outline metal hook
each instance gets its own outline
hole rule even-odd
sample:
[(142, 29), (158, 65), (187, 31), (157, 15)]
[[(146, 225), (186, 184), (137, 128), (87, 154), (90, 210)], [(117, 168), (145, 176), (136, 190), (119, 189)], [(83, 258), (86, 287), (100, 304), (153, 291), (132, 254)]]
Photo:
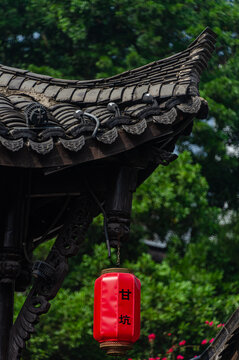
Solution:
[(75, 111), (75, 117), (78, 119), (82, 119), (84, 112), (80, 109), (79, 109)]
[(81, 120), (83, 116), (86, 116), (94, 120), (96, 124), (95, 128), (92, 134), (93, 139), (95, 137), (96, 137), (100, 124), (100, 122), (96, 116), (92, 114), (87, 112), (82, 112), (84, 111), (80, 110), (81, 109), (75, 111), (75, 117), (79, 119), (81, 118)]
[(157, 100), (149, 93), (145, 93), (143, 96), (142, 101), (147, 104), (152, 104), (152, 106), (158, 106)]
[(92, 114), (85, 112), (84, 111), (84, 115), (85, 115), (93, 119), (96, 123), (95, 129), (94, 130), (92, 134), (93, 139), (95, 137), (96, 137), (100, 124), (100, 122), (96, 116)]
[(108, 103), (107, 107), (108, 111), (115, 113), (115, 116), (119, 117), (120, 116), (120, 112), (119, 108), (117, 104), (113, 102), (109, 102), (111, 103)]

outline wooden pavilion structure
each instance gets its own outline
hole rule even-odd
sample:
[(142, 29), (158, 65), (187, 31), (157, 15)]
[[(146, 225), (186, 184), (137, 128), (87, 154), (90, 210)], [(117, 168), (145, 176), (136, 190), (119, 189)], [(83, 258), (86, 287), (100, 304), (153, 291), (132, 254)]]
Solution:
[[(84, 239), (84, 235), (94, 216), (103, 211), (105, 218), (105, 229), (109, 239), (108, 248), (122, 245), (127, 240), (129, 232), (132, 195), (136, 189), (154, 170), (159, 165), (167, 165), (177, 157), (173, 152), (178, 137), (191, 134), (194, 118), (206, 118), (208, 109), (207, 102), (199, 96), (198, 86), (201, 73), (206, 67), (214, 48), (215, 35), (208, 27), (187, 49), (173, 56), (109, 78), (85, 81), (58, 79), (20, 69), (0, 65), (0, 162), (1, 180), (0, 233), (0, 360), (20, 360), (21, 352), (34, 329), (40, 315), (47, 312), (50, 306), (49, 301), (55, 297), (67, 273), (69, 257), (76, 255)], [(12, 320), (14, 291), (23, 291), (30, 285), (32, 273), (36, 279), (14, 324)], [(56, 241), (46, 260), (35, 263), (32, 270), (32, 252), (41, 243), (55, 237)], [(206, 360), (212, 357), (202, 357)]]
[(202, 355), (194, 359), (195, 360), (239, 360), (239, 307), (232, 315), (227, 322), (222, 328), (211, 345), (204, 351)]

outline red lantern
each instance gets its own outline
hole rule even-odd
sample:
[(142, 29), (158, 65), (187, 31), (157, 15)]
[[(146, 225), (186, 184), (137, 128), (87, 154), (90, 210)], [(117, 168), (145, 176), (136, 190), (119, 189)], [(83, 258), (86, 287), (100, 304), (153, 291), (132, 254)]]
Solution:
[(141, 286), (140, 281), (127, 269), (117, 268), (115, 269), (107, 269), (102, 271), (102, 274), (95, 282), (94, 315), (94, 338), (100, 343), (100, 347), (106, 350), (107, 354), (112, 355), (122, 355), (131, 348), (133, 343), (138, 340), (140, 333), (140, 290)]

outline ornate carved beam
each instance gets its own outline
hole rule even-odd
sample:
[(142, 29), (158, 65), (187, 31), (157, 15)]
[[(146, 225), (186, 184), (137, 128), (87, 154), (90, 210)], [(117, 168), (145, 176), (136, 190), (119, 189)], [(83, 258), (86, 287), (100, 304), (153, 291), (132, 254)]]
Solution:
[(85, 234), (93, 218), (97, 214), (98, 208), (94, 201), (87, 196), (82, 196), (74, 202), (67, 219), (61, 232), (57, 238), (54, 245), (45, 262), (37, 262), (34, 267), (33, 272), (36, 278), (33, 286), (12, 328), (10, 336), (8, 360), (16, 360), (20, 359), (22, 349), (25, 347), (26, 342), (34, 331), (34, 326), (38, 321), (40, 315), (47, 313), (50, 307), (49, 301), (55, 297), (62, 284), (68, 270), (68, 258), (77, 254), (80, 247), (85, 238)]

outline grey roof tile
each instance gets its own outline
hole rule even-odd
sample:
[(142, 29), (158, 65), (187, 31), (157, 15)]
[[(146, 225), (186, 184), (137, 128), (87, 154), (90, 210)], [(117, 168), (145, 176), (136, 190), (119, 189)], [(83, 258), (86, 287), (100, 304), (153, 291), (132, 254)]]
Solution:
[(25, 79), (24, 77), (15, 77), (17, 78), (13, 78), (10, 82), (8, 86), (10, 90), (18, 90), (20, 87), (22, 83)]
[(73, 93), (75, 90), (75, 88), (64, 88), (66, 89), (61, 89), (61, 90), (58, 94), (56, 98), (56, 101), (62, 101), (62, 102), (66, 101), (70, 101)]
[(0, 86), (7, 86), (12, 78), (13, 78), (14, 75), (13, 74), (3, 73), (0, 78)]
[(98, 96), (101, 90), (102, 89), (96, 88), (94, 89), (92, 89), (87, 92), (85, 97), (84, 100), (85, 103), (93, 103), (97, 102)]
[(11, 94), (13, 95), (9, 95), (8, 98), (11, 102), (11, 103), (15, 105), (21, 102), (26, 101), (32, 101), (32, 98), (30, 96), (23, 94), (24, 95), (20, 94)]
[(26, 75), (28, 77), (33, 79), (38, 80), (48, 81), (52, 79), (52, 77), (47, 75), (40, 74), (31, 72), (27, 72)]
[(144, 94), (148, 92), (149, 88), (149, 84), (145, 85), (137, 86), (134, 93), (133, 98), (133, 100), (140, 100), (142, 99)]
[(176, 96), (182, 96), (187, 94), (187, 89), (188, 91), (189, 84), (178, 84), (180, 85), (176, 85), (174, 89), (173, 95)]
[(128, 86), (130, 87), (126, 87), (123, 93), (123, 95), (122, 102), (126, 102), (134, 100), (133, 99), (133, 94), (136, 87), (137, 86)]
[(149, 90), (148, 92), (154, 97), (159, 97), (160, 87), (161, 89), (162, 84), (160, 83), (154, 85), (150, 85)]
[(85, 89), (77, 89), (74, 93), (71, 100), (73, 102), (83, 102), (85, 95), (87, 91), (87, 88), (83, 88)]
[(110, 95), (110, 101), (113, 102), (117, 101), (121, 101), (122, 97), (122, 92), (124, 91), (124, 87), (119, 87), (121, 88), (117, 88), (112, 91)]
[(35, 85), (34, 87), (34, 91), (40, 94), (43, 93), (47, 86), (48, 88), (49, 84), (48, 82), (42, 82), (40, 83)]
[(56, 78), (52, 78), (51, 81), (52, 84), (55, 84), (60, 86), (75, 85), (77, 84), (77, 80), (72, 80)]
[(30, 91), (35, 84), (37, 82), (34, 80), (25, 80), (21, 85), (20, 89), (22, 90), (29, 91)]
[(167, 97), (171, 97), (173, 94), (173, 90), (175, 86), (175, 82), (174, 84), (163, 84), (160, 90), (160, 97), (164, 98)]
[(55, 97), (60, 90), (61, 88), (60, 86), (52, 85), (49, 86), (45, 89), (44, 94), (45, 95), (48, 97), (52, 97), (51, 98)]
[(98, 97), (98, 102), (103, 102), (110, 101), (110, 95), (113, 90), (112, 88), (108, 88), (101, 90), (101, 91)]
[(28, 72), (28, 70), (21, 69), (13, 67), (9, 67), (9, 66), (2, 65), (1, 67), (3, 70), (13, 74), (24, 74)]

